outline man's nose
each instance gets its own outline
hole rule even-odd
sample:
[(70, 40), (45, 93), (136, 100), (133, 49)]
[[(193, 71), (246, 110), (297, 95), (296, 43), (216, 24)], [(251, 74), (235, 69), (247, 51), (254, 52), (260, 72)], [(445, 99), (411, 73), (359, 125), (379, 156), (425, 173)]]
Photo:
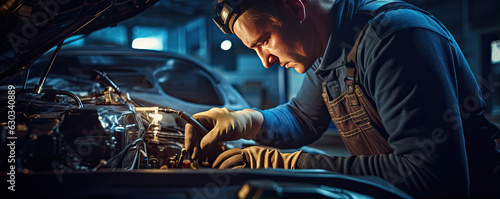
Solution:
[(262, 63), (265, 68), (270, 68), (274, 63), (277, 59), (277, 57), (276, 56), (271, 54), (264, 50), (258, 50), (257, 53), (259, 57), (260, 58)]

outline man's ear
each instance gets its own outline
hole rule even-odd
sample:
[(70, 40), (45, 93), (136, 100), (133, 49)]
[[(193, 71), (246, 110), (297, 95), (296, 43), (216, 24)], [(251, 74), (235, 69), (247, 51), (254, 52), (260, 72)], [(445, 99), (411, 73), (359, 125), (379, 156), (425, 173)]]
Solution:
[(300, 22), (304, 21), (306, 18), (306, 12), (305, 7), (303, 1), (304, 0), (286, 0), (286, 5), (290, 6), (295, 14), (297, 18)]

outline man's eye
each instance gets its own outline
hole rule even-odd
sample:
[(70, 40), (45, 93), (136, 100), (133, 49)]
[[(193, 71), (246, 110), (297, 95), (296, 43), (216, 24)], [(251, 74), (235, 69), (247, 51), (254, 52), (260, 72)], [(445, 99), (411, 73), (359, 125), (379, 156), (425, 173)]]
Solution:
[(268, 41), (269, 40), (266, 40), (256, 45), (259, 47), (263, 47), (261, 46), (267, 45)]

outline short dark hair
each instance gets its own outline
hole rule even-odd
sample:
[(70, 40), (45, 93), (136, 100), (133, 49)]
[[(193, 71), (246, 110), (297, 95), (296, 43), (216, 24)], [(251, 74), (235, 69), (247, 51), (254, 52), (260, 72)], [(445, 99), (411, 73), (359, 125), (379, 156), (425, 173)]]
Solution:
[(252, 20), (257, 21), (267, 20), (272, 22), (276, 24), (279, 24), (279, 19), (281, 19), (279, 11), (279, 8), (283, 6), (282, 3), (285, 0), (243, 0), (241, 7), (242, 8), (246, 10), (242, 15), (245, 14), (245, 17)]

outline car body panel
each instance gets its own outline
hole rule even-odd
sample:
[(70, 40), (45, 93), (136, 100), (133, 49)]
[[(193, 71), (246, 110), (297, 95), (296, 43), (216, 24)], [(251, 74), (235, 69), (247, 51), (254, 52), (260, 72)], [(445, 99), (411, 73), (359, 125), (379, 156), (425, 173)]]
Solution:
[[(45, 85), (51, 87), (59, 89), (68, 89), (76, 91), (75, 82), (92, 82), (91, 75), (93, 68), (107, 73), (110, 78), (121, 88), (129, 93), (130, 97), (137, 102), (149, 106), (155, 106), (170, 107), (182, 110), (192, 114), (208, 110), (213, 107), (226, 107), (230, 109), (237, 110), (251, 107), (236, 89), (229, 84), (214, 70), (202, 63), (186, 56), (177, 53), (146, 50), (119, 48), (63, 48), (57, 58)], [(163, 82), (176, 82), (187, 85), (174, 85), (173, 90), (180, 90), (187, 95), (196, 95), (192, 97), (186, 96), (180, 98), (167, 93), (169, 89), (162, 85), (161, 79), (168, 75), (172, 75), (176, 78), (168, 81), (164, 78)], [(50, 63), (51, 53), (47, 53), (37, 62), (33, 64), (33, 68), (43, 68)], [(38, 83), (42, 70), (34, 71), (30, 73), (29, 83), (33, 86)], [(196, 88), (201, 85), (191, 85), (189, 84), (203, 77), (208, 82), (202, 82), (205, 90), (209, 89), (213, 91), (203, 94), (204, 89)], [(71, 84), (62, 82), (75, 80)], [(204, 102), (205, 98), (215, 98)], [(83, 87), (77, 90), (91, 89)]]

